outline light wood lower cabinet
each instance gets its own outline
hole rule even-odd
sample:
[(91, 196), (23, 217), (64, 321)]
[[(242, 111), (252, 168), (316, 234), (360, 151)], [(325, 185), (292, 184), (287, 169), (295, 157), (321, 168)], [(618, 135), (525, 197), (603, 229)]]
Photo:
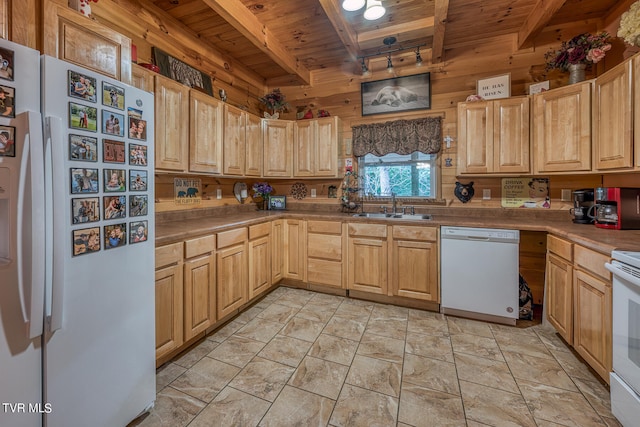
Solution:
[(387, 226), (379, 224), (359, 224), (353, 223), (348, 225), (348, 289), (378, 294), (387, 295), (387, 257), (388, 253), (387, 244)]
[(252, 299), (260, 294), (269, 288), (271, 284), (271, 224), (268, 222), (249, 227), (249, 250), (248, 255), (249, 293), (248, 298)]
[(215, 236), (212, 235), (185, 241), (185, 254), (187, 258), (184, 263), (184, 333), (186, 341), (203, 332), (216, 321), (216, 305), (215, 244)]
[(284, 220), (280, 219), (272, 221), (271, 240), (271, 283), (273, 284), (277, 283), (283, 279), (284, 275)]
[(315, 221), (309, 220), (307, 223), (307, 232), (306, 239), (307, 247), (306, 251), (307, 255), (306, 267), (307, 271), (307, 281), (313, 284), (317, 284), (340, 288), (346, 287), (346, 265), (343, 265), (342, 259), (346, 253), (346, 240), (343, 236), (343, 223), (335, 221)]
[(284, 278), (302, 281), (306, 280), (305, 268), (306, 250), (305, 238), (306, 234), (305, 230), (306, 224), (305, 220), (285, 219), (284, 224)]
[(248, 275), (247, 252), (247, 227), (222, 232), (217, 234), (218, 243), (217, 258), (217, 318), (221, 319), (236, 310), (248, 301)]
[(547, 288), (546, 295), (546, 301), (547, 319), (555, 328), (558, 332), (569, 344), (573, 344), (573, 303), (572, 296), (573, 280), (572, 281), (573, 270), (572, 263), (550, 252), (547, 256), (546, 271)]
[(183, 285), (182, 242), (159, 247), (156, 250), (155, 295), (155, 313), (156, 359), (163, 357), (178, 348), (184, 342), (183, 331)]
[(392, 295), (435, 302), (439, 302), (438, 245), (438, 227), (392, 226), (392, 234), (390, 280)]

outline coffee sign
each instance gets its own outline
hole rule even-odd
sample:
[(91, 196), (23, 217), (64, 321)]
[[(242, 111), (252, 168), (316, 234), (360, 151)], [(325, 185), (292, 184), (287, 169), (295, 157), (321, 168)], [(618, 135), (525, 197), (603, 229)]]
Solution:
[(486, 100), (495, 99), (506, 98), (510, 97), (510, 73), (485, 79), (477, 80), (477, 94)]

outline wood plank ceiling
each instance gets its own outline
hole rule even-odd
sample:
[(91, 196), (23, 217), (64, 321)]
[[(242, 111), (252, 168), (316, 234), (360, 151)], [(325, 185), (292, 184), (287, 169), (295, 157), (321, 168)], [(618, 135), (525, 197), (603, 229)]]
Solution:
[[(375, 22), (363, 19), (363, 10), (348, 13), (342, 9), (340, 0), (141, 0), (151, 3), (177, 20), (197, 34), (202, 42), (263, 77), (266, 85), (287, 84), (310, 84), (312, 71), (329, 68), (359, 69), (358, 57), (371, 55), (393, 49), (422, 45), (420, 51), (424, 61), (436, 64), (447, 60), (447, 50), (467, 45), (472, 46), (508, 34), (517, 34), (518, 47), (530, 47), (534, 42), (535, 36), (548, 26), (557, 26), (581, 20), (604, 19), (612, 11), (626, 10), (633, 0), (454, 0), (382, 0), (387, 13)], [(394, 36), (398, 40), (391, 47), (384, 45), (383, 38)]]

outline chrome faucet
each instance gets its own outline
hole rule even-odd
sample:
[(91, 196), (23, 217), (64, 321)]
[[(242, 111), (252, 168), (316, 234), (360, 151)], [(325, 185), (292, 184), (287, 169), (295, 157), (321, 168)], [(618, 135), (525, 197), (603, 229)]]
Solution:
[(395, 192), (391, 192), (392, 200), (392, 214), (395, 215), (397, 214), (397, 207), (396, 198), (396, 194)]

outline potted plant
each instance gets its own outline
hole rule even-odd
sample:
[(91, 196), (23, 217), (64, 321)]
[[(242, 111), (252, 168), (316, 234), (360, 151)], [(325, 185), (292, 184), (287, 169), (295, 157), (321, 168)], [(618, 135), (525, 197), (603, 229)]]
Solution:
[(279, 113), (284, 111), (288, 111), (289, 105), (286, 101), (285, 95), (281, 93), (280, 89), (276, 88), (271, 92), (258, 99), (267, 111), (264, 112), (264, 118), (272, 118), (276, 119), (279, 118)]
[(576, 83), (585, 79), (585, 70), (587, 66), (600, 61), (611, 48), (611, 44), (608, 42), (609, 36), (607, 32), (602, 32), (597, 34), (584, 33), (576, 36), (570, 40), (562, 42), (560, 49), (556, 51), (550, 51), (545, 54), (546, 64), (546, 70), (559, 69), (563, 71), (570, 71), (569, 83)]
[(254, 191), (253, 199), (256, 201), (257, 208), (261, 210), (265, 210), (267, 205), (269, 196), (273, 191), (273, 187), (266, 182), (257, 182), (253, 184), (252, 190)]

